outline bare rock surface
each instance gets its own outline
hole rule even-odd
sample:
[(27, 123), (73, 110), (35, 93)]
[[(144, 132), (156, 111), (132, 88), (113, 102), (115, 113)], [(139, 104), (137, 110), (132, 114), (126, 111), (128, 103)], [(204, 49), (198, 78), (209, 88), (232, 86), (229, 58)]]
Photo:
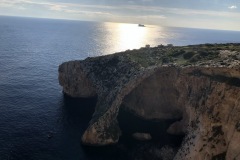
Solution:
[(59, 82), (63, 87), (63, 89), (64, 93), (65, 93), (72, 96), (73, 97), (92, 97), (96, 96), (96, 91), (92, 83), (86, 76), (86, 74), (81, 66), (82, 65), (77, 62), (79, 61), (73, 61), (70, 63), (64, 63), (59, 66)]
[(94, 145), (99, 146), (117, 143), (121, 134), (117, 119), (119, 108), (123, 107), (127, 110), (147, 120), (175, 120), (165, 132), (175, 135), (186, 135), (180, 148), (177, 152), (174, 159), (178, 160), (197, 159), (240, 159), (240, 78), (240, 69), (238, 57), (240, 50), (240, 44), (209, 44), (207, 45), (199, 45), (180, 47), (167, 47), (145, 48), (138, 50), (128, 51), (111, 55), (93, 58), (88, 58), (82, 61), (74, 61), (63, 63), (59, 68), (59, 82), (63, 87), (63, 91), (68, 95), (74, 97), (87, 97), (98, 96), (98, 100), (95, 111), (87, 129), (82, 137), (82, 143), (89, 145)]

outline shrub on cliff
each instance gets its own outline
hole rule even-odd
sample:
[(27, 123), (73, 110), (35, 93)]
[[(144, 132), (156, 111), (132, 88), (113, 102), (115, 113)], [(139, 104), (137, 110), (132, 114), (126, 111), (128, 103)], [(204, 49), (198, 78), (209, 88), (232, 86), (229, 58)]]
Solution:
[(189, 62), (193, 63), (201, 60), (202, 57), (198, 54), (194, 55), (194, 56), (190, 58)]
[(205, 59), (213, 59), (218, 57), (219, 51), (211, 50), (213, 51), (209, 51), (207, 55), (206, 57), (205, 55)]
[(213, 44), (206, 43), (205, 46), (208, 47), (213, 47), (215, 45)]
[(209, 54), (209, 52), (205, 50), (202, 50), (198, 52), (200, 56), (201, 55), (203, 57), (210, 55)]
[(172, 54), (170, 54), (174, 57), (176, 57), (185, 53), (185, 50), (181, 49), (179, 50), (174, 50)]
[(164, 64), (168, 63), (173, 62), (173, 61), (172, 57), (168, 56), (163, 56), (162, 59), (162, 63), (166, 63)]
[(187, 52), (183, 54), (183, 58), (186, 59), (191, 59), (189, 58), (193, 57), (194, 53), (192, 52)]

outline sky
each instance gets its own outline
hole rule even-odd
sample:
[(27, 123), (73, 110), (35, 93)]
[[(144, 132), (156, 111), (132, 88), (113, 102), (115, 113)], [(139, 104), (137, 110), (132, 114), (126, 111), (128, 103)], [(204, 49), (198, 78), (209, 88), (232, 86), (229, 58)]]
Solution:
[(0, 15), (30, 17), (77, 20), (92, 21), (111, 22), (147, 24), (165, 26), (200, 28), (230, 30), (240, 30), (240, 0), (67, 0), (69, 1), (63, 0), (0, 0)]

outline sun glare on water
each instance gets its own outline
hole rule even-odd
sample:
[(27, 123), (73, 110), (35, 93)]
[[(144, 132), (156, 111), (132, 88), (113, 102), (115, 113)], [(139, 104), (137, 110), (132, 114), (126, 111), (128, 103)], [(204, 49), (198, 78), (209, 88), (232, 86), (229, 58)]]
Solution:
[(112, 50), (113, 52), (117, 52), (124, 51), (130, 49), (138, 49), (145, 46), (146, 44), (150, 44), (154, 39), (154, 34), (151, 32), (155, 32), (154, 28), (148, 27), (150, 26), (143, 27), (139, 27), (138, 24), (134, 24), (114, 23), (107, 23), (106, 22), (105, 27), (109, 32), (109, 35), (106, 35), (106, 41)]
[(119, 24), (117, 27), (117, 32), (116, 41), (118, 41), (118, 46), (119, 50), (126, 49), (131, 49), (138, 48), (141, 46), (145, 45), (144, 42), (147, 37), (148, 33), (149, 30), (145, 27), (139, 27), (135, 24)]
[(103, 27), (105, 31), (105, 35), (102, 36), (101, 42), (102, 44), (103, 42), (106, 47), (103, 54), (110, 54), (123, 51), (135, 49), (140, 49), (138, 48), (144, 47), (148, 44), (152, 47), (161, 44), (167, 44), (166, 38), (169, 36), (166, 32), (164, 28), (165, 27), (150, 25), (145, 25), (145, 27), (142, 27), (137, 24), (117, 23), (104, 23)]

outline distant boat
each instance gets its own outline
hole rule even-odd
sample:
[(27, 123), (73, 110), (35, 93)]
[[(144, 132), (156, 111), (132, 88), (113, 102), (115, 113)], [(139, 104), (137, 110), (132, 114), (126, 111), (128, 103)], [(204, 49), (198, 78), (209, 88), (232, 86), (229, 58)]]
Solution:
[(138, 24), (139, 27), (144, 27), (146, 26), (142, 24)]

